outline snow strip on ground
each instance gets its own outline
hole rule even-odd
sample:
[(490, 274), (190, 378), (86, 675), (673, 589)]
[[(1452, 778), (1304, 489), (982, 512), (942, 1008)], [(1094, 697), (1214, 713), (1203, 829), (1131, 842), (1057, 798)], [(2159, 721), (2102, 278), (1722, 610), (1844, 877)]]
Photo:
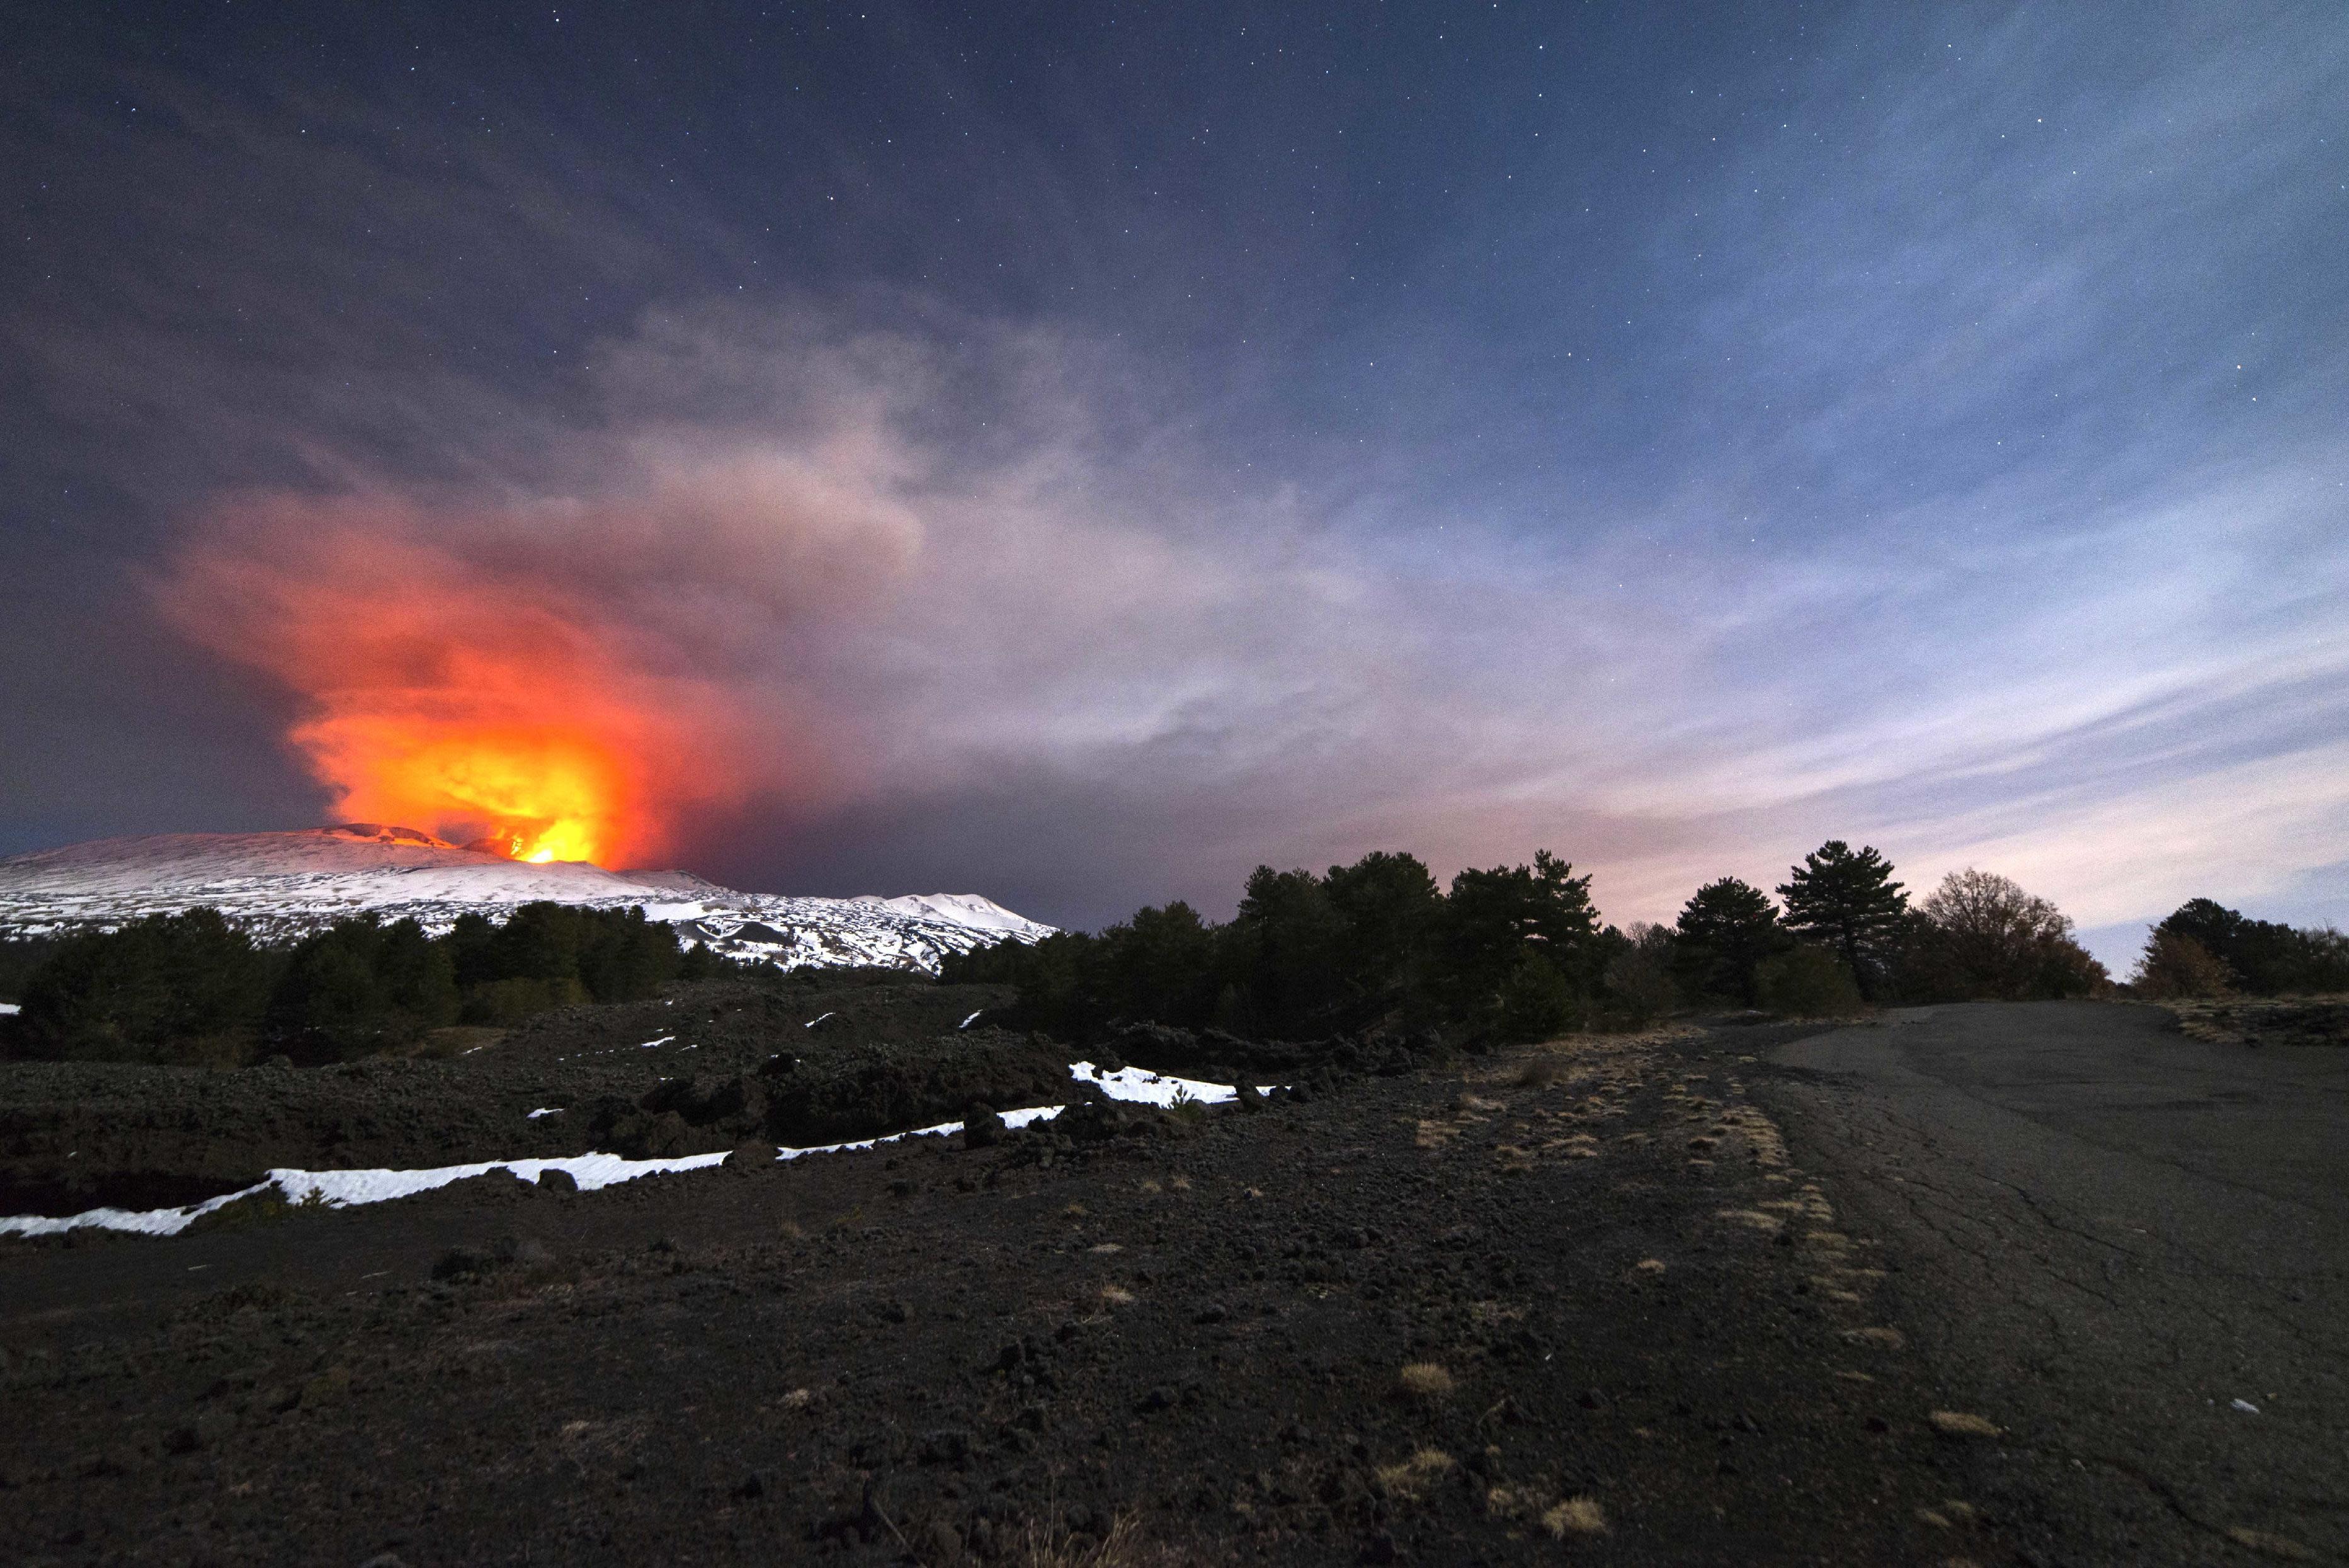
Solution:
[[(1088, 1061), (1071, 1064), (1072, 1077), (1097, 1084), (1108, 1099), (1167, 1107), (1185, 1100), (1203, 1104), (1232, 1102), (1237, 1097), (1236, 1087), (1161, 1075), (1133, 1066), (1106, 1073)], [(1274, 1086), (1257, 1086), (1260, 1093), (1269, 1093)]]
[[(273, 1188), (287, 1201), (338, 1208), (399, 1199), (502, 1170), (535, 1184), (548, 1170), (565, 1171), (584, 1191), (641, 1177), (714, 1167), (730, 1158), (730, 1150), (672, 1158), (635, 1160), (597, 1152), (563, 1158), (495, 1161), (405, 1171), (383, 1169), (318, 1171), (274, 1168), (259, 1184), (189, 1206), (138, 1212), (102, 1208), (67, 1217), (0, 1216), (0, 1234), (43, 1235), (88, 1227), (159, 1235), (178, 1234), (201, 1216)], [(1214, 1105), (1236, 1099), (1235, 1087), (1156, 1075), (1134, 1067), (1106, 1073), (1088, 1061), (1071, 1065), (1072, 1078), (1095, 1084), (1111, 1099), (1169, 1106), (1183, 1101)], [(953, 1135), (964, 1128), (958, 1120), (860, 1140), (779, 1150), (779, 1160), (789, 1161), (811, 1154), (858, 1151), (915, 1137)], [(1014, 1109), (1001, 1117), (1008, 1128), (1017, 1129), (1060, 1115), (1063, 1105)]]

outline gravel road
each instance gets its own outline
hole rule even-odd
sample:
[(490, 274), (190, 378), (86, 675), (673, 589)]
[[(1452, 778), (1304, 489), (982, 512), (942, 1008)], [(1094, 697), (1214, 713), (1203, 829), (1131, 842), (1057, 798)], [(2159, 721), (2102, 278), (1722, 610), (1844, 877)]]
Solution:
[(1949, 1398), (2007, 1428), (2000, 1463), (1977, 1476), (1987, 1501), (2052, 1562), (2133, 1563), (2349, 1561), (2349, 1050), (2220, 1046), (2178, 1035), (2164, 1012), (2142, 1006), (2060, 1003), (1928, 1007), (1780, 1047), (1769, 1055), (1778, 1072), (1755, 1090), (1785, 1127), (1795, 1161), (1824, 1178), (1851, 1223), (1874, 1233), (1901, 1264), (1889, 1287), (1926, 1374)]

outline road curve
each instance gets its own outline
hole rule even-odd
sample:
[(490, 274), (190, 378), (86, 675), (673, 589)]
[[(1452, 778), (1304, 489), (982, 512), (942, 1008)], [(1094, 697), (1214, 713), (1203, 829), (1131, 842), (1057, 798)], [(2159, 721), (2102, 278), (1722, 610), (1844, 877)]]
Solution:
[(2010, 1435), (1992, 1453), (1972, 1460), (1971, 1480), (2044, 1562), (2128, 1563), (2349, 1560), (2349, 1048), (2220, 1047), (2181, 1036), (2158, 1009), (2089, 1002), (1922, 1007), (1777, 1047), (1762, 1095), (1784, 1123), (1798, 1163), (1827, 1178), (1839, 1210), (1885, 1244), (1895, 1302), (1931, 1376), (1953, 1404), (1992, 1417)]

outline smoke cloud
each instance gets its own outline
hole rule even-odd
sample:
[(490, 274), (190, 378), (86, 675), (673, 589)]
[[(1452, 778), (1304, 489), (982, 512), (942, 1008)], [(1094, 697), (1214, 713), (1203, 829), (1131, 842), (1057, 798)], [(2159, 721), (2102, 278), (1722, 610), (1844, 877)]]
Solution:
[(388, 496), (247, 495), (208, 512), (153, 585), (171, 621), (197, 645), (264, 676), (297, 698), (302, 714), (286, 738), (343, 815), (487, 839), (514, 857), (636, 864), (673, 851), (687, 824), (756, 799), (822, 799), (837, 761), (765, 656), (801, 621), (867, 598), (905, 570), (920, 546), (913, 520), (858, 480), (855, 455), (734, 451), (688, 465), (670, 456), (646, 461), (632, 490), (588, 500), (537, 498), (502, 506), (422, 503)]

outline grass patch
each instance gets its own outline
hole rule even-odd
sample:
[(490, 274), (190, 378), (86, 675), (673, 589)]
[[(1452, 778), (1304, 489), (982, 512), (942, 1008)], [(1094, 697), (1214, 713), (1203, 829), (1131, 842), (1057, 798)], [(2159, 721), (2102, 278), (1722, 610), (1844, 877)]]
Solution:
[(1455, 1381), (1444, 1367), (1432, 1362), (1406, 1364), (1399, 1370), (1398, 1382), (1405, 1393), (1416, 1398), (1431, 1402), (1449, 1398), (1454, 1390)]
[(1375, 1474), (1380, 1489), (1391, 1497), (1402, 1501), (1415, 1501), (1423, 1497), (1430, 1486), (1456, 1469), (1456, 1462), (1448, 1453), (1431, 1448), (1422, 1448), (1402, 1462), (1377, 1468)]
[(1609, 1527), (1602, 1506), (1596, 1500), (1587, 1495), (1579, 1495), (1561, 1501), (1544, 1513), (1543, 1525), (1555, 1537), (1562, 1540), (1570, 1535), (1588, 1537), (1604, 1533)]

